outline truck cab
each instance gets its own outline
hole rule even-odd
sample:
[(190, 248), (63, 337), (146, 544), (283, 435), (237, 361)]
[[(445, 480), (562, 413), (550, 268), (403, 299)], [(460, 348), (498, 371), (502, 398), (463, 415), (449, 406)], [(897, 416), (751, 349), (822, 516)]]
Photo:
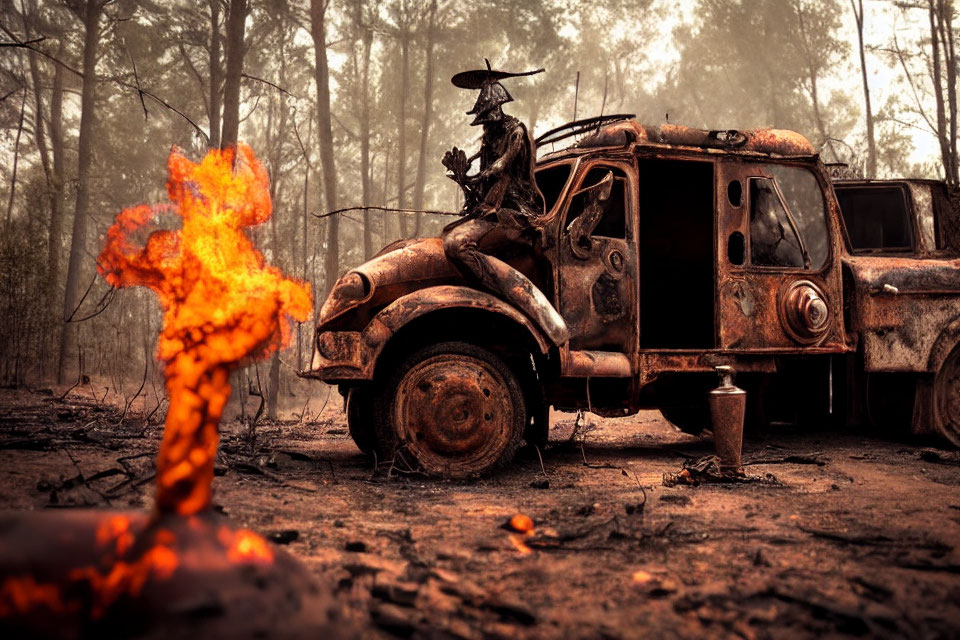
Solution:
[[(730, 366), (741, 378), (758, 421), (779, 410), (864, 416), (871, 405), (860, 389), (874, 375), (896, 374), (898, 383), (907, 382), (914, 426), (960, 442), (960, 270), (948, 222), (949, 202), (934, 186), (904, 182), (856, 192), (854, 184), (835, 183), (807, 140), (792, 131), (705, 131), (672, 125), (653, 127), (625, 118), (572, 124), (541, 140), (536, 178), (546, 206), (539, 240), (533, 250), (518, 249), (498, 256), (520, 286), (535, 286), (562, 316), (570, 339), (556, 344), (552, 332), (504, 300), (472, 286), (446, 261), (439, 238), (402, 239), (340, 278), (319, 313), (312, 367), (302, 375), (337, 385), (346, 398), (350, 432), (359, 447), (380, 460), (400, 458), (430, 473), (455, 477), (475, 475), (507, 463), (523, 441), (540, 446), (546, 441), (550, 406), (620, 416), (655, 407), (680, 428), (694, 432), (709, 426), (706, 398), (717, 366)], [(870, 247), (872, 225), (897, 216), (873, 201), (888, 203), (892, 187), (904, 195), (910, 228), (891, 252)], [(577, 144), (554, 151), (549, 147), (572, 131), (581, 135)], [(893, 222), (876, 245), (895, 245)], [(917, 213), (929, 202), (933, 223)]]

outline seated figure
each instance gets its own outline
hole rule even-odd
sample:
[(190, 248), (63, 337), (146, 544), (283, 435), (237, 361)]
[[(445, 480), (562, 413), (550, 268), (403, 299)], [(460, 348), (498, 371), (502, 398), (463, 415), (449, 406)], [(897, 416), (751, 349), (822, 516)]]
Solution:
[[(455, 148), (445, 155), (443, 162), (465, 193), (464, 217), (443, 229), (443, 247), (448, 260), (470, 281), (510, 302), (537, 322), (558, 345), (568, 339), (566, 324), (544, 295), (524, 276), (490, 254), (516, 244), (532, 246), (539, 236), (539, 222), (543, 215), (543, 199), (534, 179), (535, 149), (531, 136), (523, 123), (503, 112), (502, 105), (513, 100), (499, 79), (541, 72), (512, 73), (490, 70), (488, 61), (488, 69), (458, 73), (453, 79), (454, 86), (480, 90), (480, 95), (468, 115), (475, 115), (472, 126), (483, 125), (480, 152), (468, 159), (463, 151)], [(480, 162), (479, 173), (467, 176), (472, 161), (478, 158)]]

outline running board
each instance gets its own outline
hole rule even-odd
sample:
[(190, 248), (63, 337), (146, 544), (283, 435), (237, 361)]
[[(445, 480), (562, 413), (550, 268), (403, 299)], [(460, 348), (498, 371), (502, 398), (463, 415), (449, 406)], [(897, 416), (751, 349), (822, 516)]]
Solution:
[(565, 351), (561, 377), (580, 378), (629, 378), (634, 376), (630, 360), (626, 354), (620, 352), (579, 350), (581, 351)]

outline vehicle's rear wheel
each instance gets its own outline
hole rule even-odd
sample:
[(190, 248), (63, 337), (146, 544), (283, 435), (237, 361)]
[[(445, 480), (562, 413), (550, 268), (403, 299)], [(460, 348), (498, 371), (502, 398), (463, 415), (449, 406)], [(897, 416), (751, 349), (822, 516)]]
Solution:
[(870, 373), (865, 376), (864, 400), (869, 424), (879, 432), (890, 434), (904, 434), (908, 432), (914, 412), (914, 403), (921, 400), (917, 394), (917, 380), (915, 374), (885, 373)]
[[(684, 432), (693, 435), (699, 435), (705, 430), (712, 430), (713, 425), (709, 401), (710, 387), (691, 386), (684, 404), (668, 404), (658, 408), (665, 419)], [(767, 425), (767, 415), (765, 409), (765, 398), (770, 389), (769, 381), (766, 377), (749, 381), (738, 381), (739, 386), (746, 391), (746, 409), (744, 423), (744, 428), (747, 433), (761, 432)]]
[(372, 395), (367, 385), (350, 388), (347, 394), (346, 407), (347, 421), (350, 435), (357, 446), (363, 453), (370, 454), (374, 449), (376, 442), (374, 427), (374, 415), (372, 403)]
[(514, 374), (501, 359), (485, 349), (461, 342), (444, 342), (421, 349), (404, 360), (389, 376), (375, 402), (377, 449), (404, 459), (430, 474), (456, 478), (478, 475), (508, 462), (514, 455), (522, 439), (527, 416), (522, 388)]
[(711, 421), (708, 402), (696, 402), (686, 405), (660, 406), (660, 411), (664, 418), (683, 432), (693, 435), (698, 435), (705, 429), (711, 427)]
[(948, 440), (955, 446), (960, 447), (960, 344), (950, 353), (937, 372), (933, 390), (933, 426), (937, 433)]

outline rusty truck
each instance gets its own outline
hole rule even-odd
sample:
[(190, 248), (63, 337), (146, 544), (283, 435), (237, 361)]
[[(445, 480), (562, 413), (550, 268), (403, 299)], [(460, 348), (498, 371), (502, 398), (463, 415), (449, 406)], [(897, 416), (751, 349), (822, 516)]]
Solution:
[(674, 125), (644, 126), (631, 117), (606, 116), (567, 124), (539, 137), (536, 180), (544, 201), (542, 236), (535, 249), (508, 250), (497, 258), (540, 290), (565, 320), (569, 339), (559, 344), (547, 329), (506, 301), (472, 285), (445, 259), (440, 237), (398, 240), (340, 278), (319, 311), (311, 367), (300, 374), (336, 385), (345, 398), (349, 432), (360, 449), (383, 461), (400, 457), (429, 473), (457, 477), (479, 474), (508, 462), (522, 442), (543, 446), (548, 436), (550, 407), (619, 417), (653, 407), (681, 429), (694, 433), (710, 425), (707, 400), (717, 366), (731, 366), (748, 397), (747, 422), (755, 424), (806, 419), (877, 425), (892, 421), (960, 445), (960, 243), (953, 206), (942, 182), (836, 180), (805, 137), (785, 130), (707, 131)]

